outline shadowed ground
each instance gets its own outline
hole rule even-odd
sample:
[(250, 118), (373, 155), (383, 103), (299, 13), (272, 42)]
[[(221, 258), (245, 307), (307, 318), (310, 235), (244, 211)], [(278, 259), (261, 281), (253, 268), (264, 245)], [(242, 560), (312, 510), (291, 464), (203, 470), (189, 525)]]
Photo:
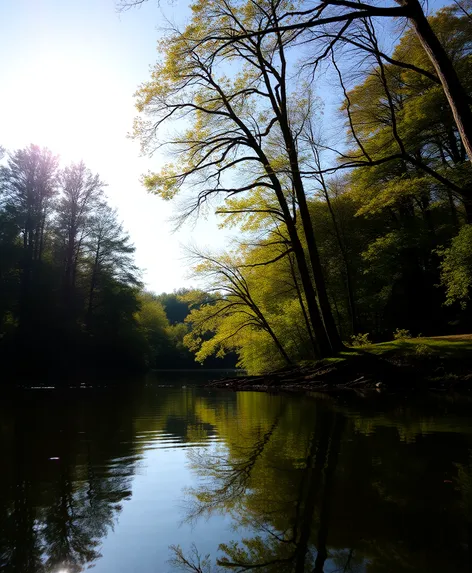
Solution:
[(472, 379), (472, 334), (461, 335), (405, 339), (353, 348), (340, 352), (337, 356), (320, 361), (283, 369), (263, 375), (217, 380), (211, 385), (237, 390), (248, 389), (255, 390), (334, 391), (342, 389), (408, 389), (467, 390)]

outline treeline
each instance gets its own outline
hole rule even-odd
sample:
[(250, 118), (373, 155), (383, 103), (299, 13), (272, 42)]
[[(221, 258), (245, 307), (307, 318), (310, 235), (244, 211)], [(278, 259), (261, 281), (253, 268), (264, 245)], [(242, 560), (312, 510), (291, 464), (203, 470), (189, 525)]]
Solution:
[[(232, 368), (236, 367), (237, 357), (234, 351), (230, 351), (217, 357), (209, 354), (204, 360), (196, 361), (195, 353), (190, 349), (187, 339), (194, 327), (191, 317), (191, 311), (199, 308), (204, 305), (213, 305), (215, 297), (209, 293), (196, 289), (180, 288), (171, 293), (162, 293), (158, 295), (147, 293), (142, 294), (140, 298), (140, 311), (138, 315), (140, 322), (144, 325), (143, 318), (149, 315), (159, 317), (155, 322), (162, 325), (160, 330), (151, 327), (149, 332), (155, 332), (155, 343), (150, 345), (151, 354), (148, 363), (152, 368), (171, 369), (197, 369), (203, 367), (207, 369)], [(206, 333), (204, 338), (209, 338), (212, 334)], [(150, 312), (145, 312), (148, 307)]]
[[(184, 340), (200, 359), (237, 350), (241, 365), (253, 373), (337, 352), (349, 341), (391, 339), (396, 328), (424, 335), (471, 331), (472, 318), (467, 306), (472, 280), (472, 171), (468, 137), (457, 108), (469, 115), (472, 99), (471, 8), (466, 1), (443, 9), (420, 24), (429, 28), (437, 53), (428, 52), (419, 27), (407, 28), (394, 50), (382, 49), (380, 37), (389, 39), (378, 8), (370, 18), (368, 4), (361, 4), (366, 15), (347, 17), (357, 9), (352, 3), (324, 6), (323, 19), (302, 2), (291, 8), (273, 1), (241, 2), (195, 2), (193, 19), (183, 32), (172, 31), (161, 43), (161, 56), (150, 81), (138, 89), (137, 109), (148, 117), (137, 121), (135, 135), (146, 145), (169, 144), (173, 160), (162, 170), (144, 178), (149, 190), (167, 199), (184, 193), (183, 219), (198, 212), (205, 203), (222, 197), (217, 210), (226, 226), (237, 226), (243, 234), (238, 246), (230, 253), (194, 252), (196, 273), (205, 278), (214, 299), (193, 309), (189, 318), (193, 327)], [(315, 92), (321, 73), (326, 86), (336, 87), (343, 105), (327, 127)], [(169, 141), (164, 133), (168, 120), (185, 117), (186, 128)], [(456, 78), (456, 96), (444, 87), (444, 69)], [(400, 13), (412, 23), (420, 14)], [(224, 64), (231, 60), (231, 72)], [(329, 129), (338, 121), (339, 129)]]
[(103, 181), (81, 162), (61, 168), (57, 157), (47, 149), (32, 145), (8, 154), (0, 171), (0, 353), (5, 374), (10, 370), (37, 372), (45, 369), (65, 373), (75, 372), (84, 368), (139, 369), (149, 368), (196, 367), (194, 357), (182, 342), (190, 327), (183, 323), (190, 306), (179, 298), (184, 292), (158, 296), (143, 291), (139, 270), (134, 263), (134, 247), (120, 222), (116, 211), (107, 203)]

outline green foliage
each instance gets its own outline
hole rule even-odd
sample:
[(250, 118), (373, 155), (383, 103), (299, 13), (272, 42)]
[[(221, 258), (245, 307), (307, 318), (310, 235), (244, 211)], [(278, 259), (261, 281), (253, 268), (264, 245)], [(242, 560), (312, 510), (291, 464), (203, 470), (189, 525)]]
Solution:
[(10, 363), (19, 362), (18, 367), (48, 368), (52, 365), (62, 370), (75, 363), (82, 367), (143, 368), (156, 365), (178, 344), (169, 324), (164, 308), (157, 298), (150, 294), (141, 292), (140, 274), (134, 262), (134, 247), (119, 221), (116, 212), (105, 203), (103, 192), (104, 183), (81, 163), (59, 169), (57, 160), (50, 151), (31, 146), (11, 153), (7, 165), (0, 168), (0, 355)]
[(446, 304), (451, 305), (458, 301), (463, 309), (468, 305), (470, 294), (470, 290), (472, 286), (472, 225), (467, 225), (462, 228), (457, 236), (453, 238), (449, 247), (437, 250), (442, 259), (440, 265), (441, 277), (441, 284), (446, 288)]
[(285, 365), (289, 359), (301, 360), (312, 357), (306, 324), (297, 294), (295, 279), (292, 273), (293, 268), (288, 255), (271, 263), (280, 251), (280, 245), (269, 246), (270, 239), (262, 245), (236, 253), (226, 253), (218, 257), (199, 253), (196, 257), (199, 262), (195, 267), (195, 272), (207, 281), (208, 289), (216, 295), (203, 303), (198, 298), (186, 320), (191, 324), (191, 329), (184, 339), (185, 345), (196, 354), (196, 359), (201, 362), (213, 355), (221, 358), (235, 350), (239, 356), (239, 366), (253, 373), (272, 370)]
[(412, 338), (412, 336), (409, 330), (397, 328), (394, 332), (393, 335), (394, 340), (402, 340)]
[(157, 298), (164, 308), (168, 319), (171, 324), (183, 323), (189, 312), (189, 306), (184, 297), (190, 292), (189, 289), (181, 289), (171, 293), (165, 293), (159, 294)]
[(351, 336), (351, 345), (355, 347), (360, 346), (364, 346), (368, 345), (372, 343), (369, 337), (369, 333), (367, 333), (359, 334), (361, 333)]
[(428, 345), (424, 344), (418, 344), (415, 348), (415, 353), (416, 355), (426, 357), (434, 355), (434, 352)]
[(158, 361), (158, 357), (163, 355), (169, 345), (169, 335), (168, 330), (170, 326), (164, 308), (154, 295), (144, 292), (138, 295), (139, 308), (135, 315), (135, 319), (141, 334), (144, 339), (141, 352), (145, 352), (145, 361), (147, 366), (155, 367)]
[[(339, 154), (342, 161), (368, 163), (352, 169), (352, 164), (342, 177), (330, 175), (336, 168), (322, 169), (321, 149), (312, 128), (319, 121), (313, 110), (318, 106), (306, 83), (294, 81), (298, 68), (290, 52), (296, 35), (261, 35), (257, 44), (250, 37), (229, 43), (219, 37), (239, 26), (262, 30), (287, 8), (293, 18), (298, 6), (284, 4), (198, 0), (192, 4), (190, 21), (182, 32), (173, 31), (160, 42), (160, 58), (147, 82), (135, 94), (140, 117), (135, 123), (135, 134), (146, 151), (168, 144), (173, 160), (142, 180), (148, 190), (170, 200), (188, 189), (190, 197), (180, 214), (183, 221), (216, 198), (224, 198), (217, 208), (222, 228), (238, 227), (245, 241), (235, 251), (216, 255), (197, 253), (195, 272), (205, 283), (205, 291), (178, 291), (157, 296), (141, 292), (140, 272), (134, 263), (134, 249), (117, 216), (105, 202), (102, 181), (81, 163), (59, 169), (57, 157), (35, 145), (12, 153), (0, 171), (0, 332), (5, 356), (12, 348), (51, 354), (51, 347), (68, 363), (68, 348), (80, 348), (85, 361), (131, 363), (141, 366), (193, 365), (238, 354), (239, 364), (253, 374), (314, 358), (326, 335), (332, 311), (337, 326), (331, 330), (354, 345), (370, 344), (369, 337), (386, 339), (399, 323), (405, 328), (394, 333), (395, 340), (405, 341), (411, 331), (441, 331), (457, 317), (444, 307), (440, 282), (446, 292), (446, 307), (459, 302), (463, 311), (468, 303), (472, 283), (472, 226), (466, 224), (466, 211), (461, 201), (472, 187), (472, 171), (442, 87), (433, 78), (436, 72), (412, 29), (404, 33), (391, 56), (407, 65), (398, 67), (391, 59), (370, 61), (355, 87), (346, 84), (342, 111), (348, 127), (348, 147)], [(444, 8), (429, 19), (452, 61), (465, 89), (472, 95), (471, 21), (460, 9)], [(168, 121), (177, 120), (178, 131), (170, 139), (164, 133)]]

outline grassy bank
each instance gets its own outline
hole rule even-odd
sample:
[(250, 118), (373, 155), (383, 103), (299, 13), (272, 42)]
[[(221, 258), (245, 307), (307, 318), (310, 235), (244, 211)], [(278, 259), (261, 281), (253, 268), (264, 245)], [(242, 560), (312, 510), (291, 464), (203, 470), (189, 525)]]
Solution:
[(334, 357), (315, 362), (290, 367), (263, 375), (224, 379), (213, 382), (214, 386), (238, 390), (336, 391), (342, 389), (359, 389), (391, 390), (410, 389), (467, 390), (472, 383), (472, 335), (414, 338), (397, 340), (347, 349)]

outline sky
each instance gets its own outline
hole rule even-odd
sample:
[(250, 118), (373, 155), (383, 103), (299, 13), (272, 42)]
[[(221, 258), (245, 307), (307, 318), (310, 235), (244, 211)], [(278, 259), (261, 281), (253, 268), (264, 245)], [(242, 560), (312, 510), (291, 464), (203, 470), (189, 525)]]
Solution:
[(195, 244), (202, 247), (225, 244), (231, 239), (218, 229), (214, 216), (199, 221), (196, 225), (188, 224), (175, 233), (171, 219), (176, 210), (174, 205), (146, 192), (140, 183), (140, 176), (150, 169), (156, 169), (165, 158), (141, 158), (139, 144), (128, 138), (136, 112), (133, 95), (139, 84), (148, 79), (150, 67), (157, 59), (156, 45), (165, 21), (163, 15), (178, 23), (186, 19), (185, 2), (149, 0), (140, 7), (118, 13), (115, 0), (0, 0), (0, 82), (0, 145), (9, 150), (21, 148), (32, 143), (47, 147), (60, 156), (62, 164), (82, 160), (108, 184), (106, 190), (110, 203), (118, 209), (119, 215), (136, 248), (136, 263), (144, 270), (143, 279), (148, 289), (158, 293), (196, 284), (190, 276), (188, 263), (185, 259), (184, 245)]
[[(110, 203), (118, 209), (119, 215), (136, 248), (136, 263), (144, 270), (143, 279), (148, 289), (158, 293), (199, 284), (191, 276), (184, 249), (185, 244), (216, 250), (232, 244), (231, 235), (217, 228), (215, 216), (200, 219), (196, 225), (188, 224), (175, 233), (172, 217), (176, 212), (174, 205), (146, 192), (140, 182), (140, 176), (149, 170), (157, 170), (166, 157), (141, 158), (138, 143), (128, 138), (136, 112), (133, 95), (139, 85), (150, 77), (150, 68), (158, 58), (156, 47), (166, 18), (176, 23), (184, 23), (189, 15), (188, 0), (149, 0), (138, 7), (119, 13), (115, 0), (0, 0), (0, 82), (0, 144), (8, 150), (18, 149), (33, 143), (47, 147), (61, 156), (62, 164), (82, 160), (108, 184), (107, 193)], [(333, 100), (329, 88), (318, 94), (336, 110), (341, 102)], [(444, 0), (433, 0), (429, 5), (429, 11), (434, 11), (444, 4)], [(345, 131), (340, 122), (331, 122), (335, 131)]]

